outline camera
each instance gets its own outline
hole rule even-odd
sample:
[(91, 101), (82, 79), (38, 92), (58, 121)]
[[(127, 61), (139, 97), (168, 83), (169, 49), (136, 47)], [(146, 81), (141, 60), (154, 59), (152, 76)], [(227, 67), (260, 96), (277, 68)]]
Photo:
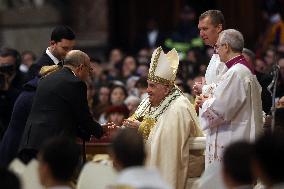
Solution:
[(15, 71), (15, 66), (12, 64), (0, 64), (0, 71), (1, 73), (5, 73), (9, 74)]

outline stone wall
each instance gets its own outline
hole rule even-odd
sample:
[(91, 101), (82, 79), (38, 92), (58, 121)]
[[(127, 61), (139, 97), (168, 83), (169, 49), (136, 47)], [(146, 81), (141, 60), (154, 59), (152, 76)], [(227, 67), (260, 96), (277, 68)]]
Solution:
[(83, 0), (79, 4), (77, 0), (72, 0), (71, 2), (70, 9), (71, 25), (77, 35), (77, 48), (83, 50), (91, 56), (96, 57), (102, 59), (105, 57), (105, 53), (108, 46), (109, 26), (109, 19), (108, 15), (109, 7), (107, 0)]
[(1, 46), (9, 47), (17, 49), (21, 52), (25, 50), (29, 50), (33, 51), (37, 55), (39, 55), (47, 48), (50, 37), (51, 30), (60, 22), (60, 15), (58, 11), (50, 6), (44, 6), (42, 7), (28, 7), (17, 9), (9, 9), (2, 11), (0, 16), (1, 38)]
[(6, 46), (18, 49), (20, 51), (27, 50), (31, 50), (37, 54), (35, 55), (40, 55), (47, 47), (52, 29), (59, 24), (65, 24), (70, 26), (76, 34), (76, 48), (83, 50), (92, 56), (103, 58), (105, 50), (106, 50), (108, 41), (108, 28), (109, 24), (108, 17), (108, 1), (104, 0), (80, 0), (82, 1), (75, 0), (63, 1), (66, 3), (61, 3), (59, 7), (55, 5), (51, 6), (47, 1), (40, 6), (25, 6), (8, 8), (0, 10), (0, 46)]

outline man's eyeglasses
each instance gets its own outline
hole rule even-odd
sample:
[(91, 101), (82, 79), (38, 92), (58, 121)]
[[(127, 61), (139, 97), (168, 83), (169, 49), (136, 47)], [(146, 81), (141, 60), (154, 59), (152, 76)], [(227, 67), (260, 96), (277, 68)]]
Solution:
[(84, 68), (85, 66), (87, 70), (90, 75), (92, 75), (93, 68), (89, 65), (83, 64), (82, 64)]

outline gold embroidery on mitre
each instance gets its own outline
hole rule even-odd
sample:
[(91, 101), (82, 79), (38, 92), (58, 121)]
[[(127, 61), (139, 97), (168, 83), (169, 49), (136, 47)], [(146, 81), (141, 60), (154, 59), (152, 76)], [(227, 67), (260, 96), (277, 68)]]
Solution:
[(153, 81), (151, 82), (159, 83), (163, 84), (170, 85), (174, 83), (174, 81), (171, 81), (167, 79), (165, 79), (155, 75), (155, 72), (158, 64), (158, 60), (162, 51), (162, 48), (160, 47), (158, 47), (156, 51), (156, 53), (154, 57), (152, 66), (150, 66), (150, 68), (148, 76), (148, 80)]

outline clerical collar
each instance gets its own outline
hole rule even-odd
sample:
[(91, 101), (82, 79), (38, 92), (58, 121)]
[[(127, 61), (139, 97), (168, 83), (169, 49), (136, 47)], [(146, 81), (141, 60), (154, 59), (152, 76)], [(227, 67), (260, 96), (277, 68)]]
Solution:
[(237, 64), (241, 64), (245, 66), (250, 70), (252, 74), (255, 74), (254, 70), (251, 64), (247, 62), (244, 56), (240, 54), (241, 55), (238, 55), (232, 58), (228, 61), (225, 63), (228, 69), (230, 69), (233, 65)]
[(49, 48), (46, 49), (46, 54), (51, 58), (55, 65), (56, 64), (57, 65), (60, 61), (50, 52)]

